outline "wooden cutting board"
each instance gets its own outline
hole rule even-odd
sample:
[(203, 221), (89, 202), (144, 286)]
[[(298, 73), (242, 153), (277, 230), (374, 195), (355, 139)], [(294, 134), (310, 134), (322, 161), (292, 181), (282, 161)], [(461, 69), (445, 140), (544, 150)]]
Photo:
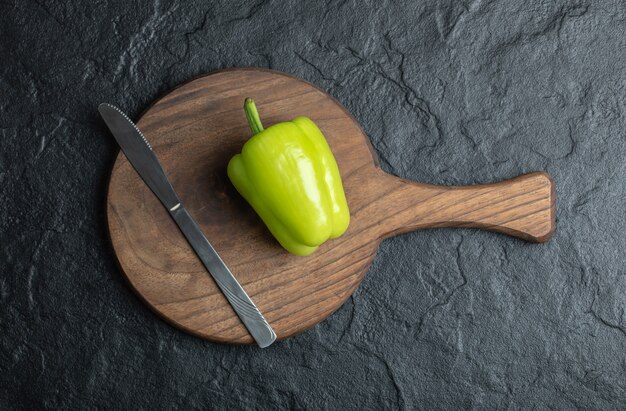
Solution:
[[(544, 173), (533, 173), (495, 184), (466, 187), (447, 187), (422, 184), (398, 178), (382, 171), (367, 137), (356, 121), (339, 102), (320, 89), (300, 79), (274, 71), (252, 68), (219, 71), (188, 82), (156, 101), (136, 122), (151, 144), (184, 204), (281, 339), (297, 334), (320, 322), (340, 307), (358, 286), (369, 267), (382, 239), (403, 232), (432, 227), (475, 227), (500, 232), (536, 242), (547, 241), (555, 228), (555, 193), (553, 181)], [(311, 118), (325, 134), (338, 163), (351, 213), (351, 223), (345, 235), (322, 245), (312, 256), (300, 257), (289, 254), (280, 247), (251, 208), (234, 189), (226, 176), (226, 164), (251, 135), (242, 106), (246, 97), (254, 98), (265, 126), (304, 115)], [(230, 343), (253, 343), (252, 339), (165, 209), (139, 177), (121, 152), (113, 168), (108, 191), (107, 212), (111, 240), (122, 271), (140, 298), (167, 321), (193, 334), (212, 341)]]

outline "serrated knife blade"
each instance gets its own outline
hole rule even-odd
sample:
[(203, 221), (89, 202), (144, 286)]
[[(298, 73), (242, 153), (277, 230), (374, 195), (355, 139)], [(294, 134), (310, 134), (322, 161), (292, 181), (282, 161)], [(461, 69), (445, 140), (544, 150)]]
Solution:
[(259, 346), (263, 348), (272, 344), (276, 338), (276, 334), (255, 305), (182, 204), (146, 138), (138, 128), (123, 112), (113, 105), (102, 103), (98, 109), (105, 122), (131, 164), (168, 211), (239, 317)]

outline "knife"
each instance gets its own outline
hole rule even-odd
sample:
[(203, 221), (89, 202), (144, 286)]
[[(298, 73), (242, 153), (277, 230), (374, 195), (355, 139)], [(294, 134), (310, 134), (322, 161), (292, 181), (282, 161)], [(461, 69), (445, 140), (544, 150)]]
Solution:
[(252, 336), (260, 347), (264, 348), (272, 344), (276, 338), (276, 334), (252, 301), (182, 204), (173, 188), (149, 143), (135, 124), (119, 109), (109, 104), (101, 103), (98, 109), (105, 122), (131, 164), (169, 212), (176, 223), (235, 311)]

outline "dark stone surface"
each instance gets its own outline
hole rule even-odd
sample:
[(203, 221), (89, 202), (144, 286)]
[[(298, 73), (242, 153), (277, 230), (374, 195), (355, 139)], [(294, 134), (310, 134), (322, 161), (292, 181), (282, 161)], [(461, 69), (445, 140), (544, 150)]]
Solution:
[[(626, 204), (626, 1), (361, 1), (232, 3), (99, 1), (95, 2), (0, 1), (0, 409), (49, 407), (238, 408), (358, 409), (362, 408), (619, 409), (626, 403)], [(533, 245), (501, 235), (471, 230), (436, 230), (409, 234), (385, 241), (361, 287), (339, 311), (314, 329), (265, 350), (211, 344), (174, 329), (155, 316), (134, 296), (117, 269), (107, 241), (104, 213), (105, 185), (117, 148), (95, 111), (98, 103), (108, 100), (137, 116), (153, 99), (179, 83), (214, 69), (237, 66), (267, 66), (305, 78), (332, 93), (357, 117), (372, 140), (386, 170), (406, 178), (440, 184), (487, 183), (534, 170), (548, 170), (557, 183), (558, 226), (555, 237), (546, 245)]]

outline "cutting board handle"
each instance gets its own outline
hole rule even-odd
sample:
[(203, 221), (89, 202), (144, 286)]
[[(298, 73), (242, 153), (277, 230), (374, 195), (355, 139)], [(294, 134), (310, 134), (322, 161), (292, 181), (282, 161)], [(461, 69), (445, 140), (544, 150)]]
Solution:
[(442, 227), (470, 227), (499, 232), (533, 242), (546, 242), (555, 231), (555, 184), (546, 172), (534, 172), (497, 183), (472, 186), (439, 186), (417, 183), (392, 176), (387, 174), (377, 189), (379, 193), (380, 215), (385, 215), (387, 219), (382, 230), (379, 234), (384, 237), (415, 230)]

